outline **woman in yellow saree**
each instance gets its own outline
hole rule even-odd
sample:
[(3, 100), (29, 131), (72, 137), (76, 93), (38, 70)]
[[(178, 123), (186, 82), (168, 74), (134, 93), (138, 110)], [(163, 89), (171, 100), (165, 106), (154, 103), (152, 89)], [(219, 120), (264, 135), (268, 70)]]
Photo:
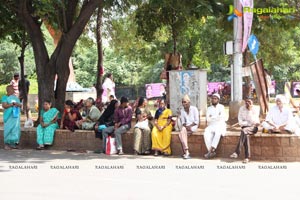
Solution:
[(171, 138), (172, 126), (171, 121), (172, 111), (166, 107), (166, 105), (165, 100), (162, 99), (159, 104), (159, 108), (156, 112), (155, 115), (155, 119), (154, 126), (152, 132), (152, 149), (156, 151), (154, 155), (156, 156), (161, 152), (162, 154), (167, 156), (171, 154), (171, 150), (170, 146), (171, 142)]

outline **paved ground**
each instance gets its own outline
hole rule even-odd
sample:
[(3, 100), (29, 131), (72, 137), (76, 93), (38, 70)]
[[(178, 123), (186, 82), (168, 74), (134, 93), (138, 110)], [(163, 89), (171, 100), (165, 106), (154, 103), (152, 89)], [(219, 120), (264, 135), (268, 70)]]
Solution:
[[(69, 199), (76, 200), (107, 199), (111, 200), (118, 199), (134, 200), (155, 199), (240, 199), (244, 200), (251, 199), (299, 199), (300, 192), (299, 187), (300, 169), (300, 163), (276, 163), (252, 162), (245, 165), (240, 162), (227, 159), (204, 160), (200, 159), (183, 160), (178, 158), (152, 157), (154, 156), (141, 157), (129, 155), (119, 156), (115, 155), (109, 156), (90, 153), (79, 153), (59, 151), (46, 151), (24, 150), (8, 151), (0, 150), (0, 199), (51, 200)], [(195, 169), (177, 169), (179, 168), (197, 168)], [(71, 167), (76, 169), (61, 169)], [(159, 169), (144, 169), (146, 168), (161, 168)], [(107, 168), (120, 168), (118, 169), (102, 169)], [(28, 167), (32, 169), (19, 169)], [(280, 169), (269, 169), (271, 168), (282, 168)]]

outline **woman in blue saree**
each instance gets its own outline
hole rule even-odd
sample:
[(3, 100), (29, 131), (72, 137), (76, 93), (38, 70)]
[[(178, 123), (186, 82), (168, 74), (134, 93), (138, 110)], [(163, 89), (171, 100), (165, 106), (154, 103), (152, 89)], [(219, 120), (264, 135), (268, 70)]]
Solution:
[(20, 128), (20, 110), (21, 104), (19, 99), (14, 94), (14, 90), (12, 85), (10, 85), (6, 87), (7, 95), (3, 96), (2, 99), (2, 106), (4, 109), (3, 117), (4, 125), (4, 141), (5, 147), (3, 147), (7, 150), (15, 149), (17, 148), (16, 146), (19, 142), (21, 133)]
[(37, 150), (41, 150), (44, 149), (45, 145), (52, 145), (54, 137), (55, 130), (58, 128), (59, 128), (57, 121), (58, 116), (59, 112), (56, 108), (51, 108), (51, 102), (49, 101), (45, 101), (43, 105), (43, 109), (41, 112), (40, 119), (40, 123), (38, 127), (37, 128), (37, 142), (39, 146), (38, 145)]

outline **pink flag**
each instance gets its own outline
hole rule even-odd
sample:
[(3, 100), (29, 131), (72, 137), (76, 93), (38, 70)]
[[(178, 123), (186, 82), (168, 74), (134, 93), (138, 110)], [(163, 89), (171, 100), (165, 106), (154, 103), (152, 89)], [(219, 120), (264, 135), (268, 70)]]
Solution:
[[(253, 17), (253, 12), (243, 12), (244, 23), (243, 40), (242, 52), (244, 52), (247, 47), (247, 43), (248, 39), (249, 38), (251, 34), (251, 30)], [(240, 2), (244, 9), (244, 7), (253, 8), (253, 0), (240, 0)], [(248, 8), (247, 10), (249, 10)]]

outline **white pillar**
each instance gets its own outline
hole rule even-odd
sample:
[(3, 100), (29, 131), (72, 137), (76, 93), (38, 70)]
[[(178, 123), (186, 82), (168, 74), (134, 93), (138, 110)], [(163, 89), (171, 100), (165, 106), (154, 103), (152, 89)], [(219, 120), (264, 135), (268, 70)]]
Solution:
[[(235, 17), (233, 23), (234, 23), (233, 28), (234, 43), (233, 62), (233, 73), (233, 78), (232, 82), (233, 90), (233, 96), (232, 100), (235, 101), (241, 101), (242, 99), (242, 66), (243, 62), (242, 55), (242, 47), (243, 35), (242, 22), (243, 18), (241, 17)], [(234, 0), (234, 7), (237, 8), (241, 13), (242, 11), (242, 7), (239, 0)]]
[[(243, 62), (242, 55), (242, 21), (243, 17), (235, 17), (233, 23), (233, 34), (234, 40), (233, 38), (234, 43), (233, 56), (233, 65), (231, 73), (231, 81), (232, 91), (231, 96), (232, 94), (231, 100), (232, 100), (229, 105), (229, 117), (228, 122), (229, 124), (233, 124), (237, 123), (238, 112), (240, 107), (242, 104), (242, 66)], [(234, 0), (234, 7), (238, 9), (241, 13), (242, 11), (242, 7), (239, 0)]]

